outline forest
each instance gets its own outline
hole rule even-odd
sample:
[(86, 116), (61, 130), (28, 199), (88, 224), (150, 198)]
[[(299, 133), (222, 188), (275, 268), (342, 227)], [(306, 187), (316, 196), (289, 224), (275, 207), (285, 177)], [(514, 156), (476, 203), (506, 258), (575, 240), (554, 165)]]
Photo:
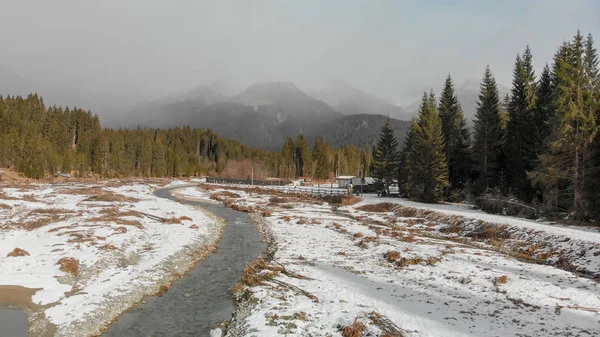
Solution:
[(597, 121), (600, 116), (600, 79), (598, 67), (598, 55), (591, 35), (585, 37), (578, 31), (572, 40), (564, 42), (555, 53), (552, 64), (545, 66), (537, 78), (532, 64), (533, 56), (529, 47), (515, 57), (511, 93), (501, 98), (490, 66), (486, 67), (481, 85), (473, 130), (469, 130), (454, 91), (452, 79), (449, 74), (438, 101), (433, 92), (424, 93), (417, 118), (413, 119), (411, 129), (401, 146), (395, 138), (388, 123), (383, 128), (374, 155), (374, 176), (388, 182), (398, 179), (403, 195), (425, 202), (435, 202), (443, 199), (454, 201), (486, 195), (488, 200), (499, 198), (539, 210), (544, 216), (558, 216), (577, 221), (585, 221), (600, 218), (600, 138)]
[(75, 108), (45, 107), (42, 97), (31, 93), (28, 97), (0, 97), (0, 167), (13, 167), (26, 177), (38, 179), (62, 173), (80, 177), (112, 178), (133, 176), (146, 177), (171, 177), (209, 175), (217, 175), (233, 178), (248, 178), (253, 170), (256, 179), (277, 176), (291, 178), (298, 176), (312, 176), (325, 179), (337, 172), (341, 174), (359, 174), (363, 168), (370, 166), (370, 151), (351, 146), (337, 149), (320, 138), (314, 139), (312, 148), (302, 134), (295, 140), (287, 139), (282, 152), (274, 152), (247, 146), (239, 142), (222, 138), (210, 130), (194, 129), (187, 127), (164, 129), (143, 128), (115, 130), (101, 127), (98, 117), (90, 112)]

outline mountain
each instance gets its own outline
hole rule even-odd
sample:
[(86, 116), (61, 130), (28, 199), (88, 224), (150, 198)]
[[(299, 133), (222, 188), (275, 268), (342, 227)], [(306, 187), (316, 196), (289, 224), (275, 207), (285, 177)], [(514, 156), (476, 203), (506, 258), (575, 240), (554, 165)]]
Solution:
[[(463, 109), (464, 115), (469, 125), (474, 121), (477, 107), (477, 104), (481, 80), (466, 80), (455, 87), (455, 91)], [(408, 112), (409, 111), (415, 116), (418, 112), (421, 100), (420, 98), (405, 108)], [(497, 83), (500, 96), (500, 100), (502, 100), (506, 94), (510, 92), (509, 88), (499, 83)], [(435, 92), (439, 99), (441, 89)]]
[(222, 136), (239, 140), (248, 145), (271, 149), (278, 149), (287, 136), (294, 137), (301, 133), (311, 139), (315, 136), (315, 131), (325, 124), (340, 118), (342, 114), (336, 111), (323, 102), (308, 96), (294, 85), (286, 82), (269, 82), (254, 85), (227, 101), (212, 104), (204, 109), (189, 115), (188, 124), (194, 127), (211, 128)]
[(334, 109), (346, 115), (367, 114), (372, 114), (388, 116), (392, 118), (403, 120), (410, 120), (412, 114), (408, 113), (402, 108), (394, 105), (380, 98), (374, 96), (358, 89), (340, 80), (332, 80), (325, 86), (321, 88), (307, 90), (307, 94), (328, 104)]
[(221, 82), (213, 82), (213, 83), (199, 86), (179, 96), (168, 97), (138, 105), (128, 112), (119, 126), (130, 127), (144, 126), (145, 127), (160, 127), (164, 128), (188, 125), (190, 120), (202, 111), (212, 104), (229, 100), (236, 95), (240, 91), (235, 86)]
[[(325, 124), (318, 130), (316, 134), (331, 142), (335, 146), (340, 146), (353, 145), (362, 148), (369, 146), (373, 147), (376, 145), (381, 129), (388, 117), (383, 115), (363, 114), (344, 116), (329, 123)], [(394, 133), (401, 146), (411, 125), (411, 121), (405, 121), (394, 119), (390, 119)]]

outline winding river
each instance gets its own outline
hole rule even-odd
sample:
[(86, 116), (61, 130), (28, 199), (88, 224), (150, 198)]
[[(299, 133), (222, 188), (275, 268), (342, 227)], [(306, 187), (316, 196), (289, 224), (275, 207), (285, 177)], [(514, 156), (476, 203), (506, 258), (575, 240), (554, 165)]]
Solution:
[[(209, 336), (209, 331), (230, 318), (235, 309), (232, 297), (232, 288), (242, 275), (246, 265), (254, 260), (265, 251), (266, 246), (247, 213), (239, 212), (225, 207), (219, 204), (181, 200), (181, 201), (201, 208), (222, 218), (226, 224), (217, 252), (212, 254), (182, 279), (172, 285), (170, 289), (161, 297), (149, 297), (141, 304), (123, 314), (102, 336)], [(156, 190), (155, 195), (173, 200), (177, 200), (170, 193), (171, 189)]]

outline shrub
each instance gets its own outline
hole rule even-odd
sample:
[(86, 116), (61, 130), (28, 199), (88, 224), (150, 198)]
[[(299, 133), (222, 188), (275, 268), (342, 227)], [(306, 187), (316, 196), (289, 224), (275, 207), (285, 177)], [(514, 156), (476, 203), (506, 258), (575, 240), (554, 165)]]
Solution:
[(13, 251), (8, 254), (7, 253), (7, 257), (17, 257), (26, 256), (30, 256), (29, 252), (26, 251), (26, 250), (19, 248), (15, 248)]
[(355, 233), (353, 236), (354, 239), (356, 239), (360, 238), (364, 236), (362, 233), (358, 232), (359, 233)]
[(507, 275), (503, 275), (503, 276), (498, 277), (493, 280), (494, 285), (502, 284), (506, 284), (509, 280), (509, 277)]
[(308, 222), (309, 221), (305, 218), (300, 218), (297, 222), (297, 224), (307, 224)]
[(273, 215), (272, 214), (269, 210), (264, 210), (261, 212), (261, 216), (265, 217), (269, 217)]

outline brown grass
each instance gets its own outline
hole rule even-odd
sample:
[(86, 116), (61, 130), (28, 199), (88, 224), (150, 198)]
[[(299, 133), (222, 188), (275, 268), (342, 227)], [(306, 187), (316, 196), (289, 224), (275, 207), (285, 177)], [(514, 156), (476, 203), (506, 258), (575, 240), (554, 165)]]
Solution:
[(421, 263), (423, 260), (423, 259), (419, 257), (416, 257), (412, 258), (400, 258), (400, 259), (396, 261), (396, 266), (401, 267), (401, 268), (404, 267)]
[(0, 209), (8, 209), (8, 210), (12, 209), (12, 206), (7, 205), (2, 203), (0, 203)]
[(269, 198), (269, 202), (273, 204), (279, 204), (291, 202), (291, 200), (287, 198), (277, 196), (273, 196)]
[(221, 191), (213, 193), (210, 194), (210, 198), (214, 200), (221, 201), (225, 199), (236, 199), (242, 197), (238, 194), (233, 192), (227, 191)]
[(193, 229), (199, 229), (199, 226), (195, 224), (192, 225), (188, 228)]
[(127, 232), (127, 228), (122, 226), (115, 228), (115, 232), (122, 234), (126, 233)]
[(317, 220), (319, 219), (314, 218), (311, 220), (311, 224), (321, 224), (321, 221)]
[(280, 219), (286, 222), (290, 222), (291, 220), (292, 219), (288, 216), (283, 216), (278, 219)]
[(493, 283), (495, 285), (501, 284), (505, 284), (509, 281), (509, 277), (506, 275), (505, 275), (498, 277), (494, 278)]
[(309, 221), (305, 218), (301, 218), (297, 221), (297, 224), (303, 225), (301, 224), (307, 224), (308, 222)]
[(45, 209), (37, 208), (39, 209), (34, 209), (29, 212), (27, 216), (38, 215), (55, 215), (70, 214), (75, 213), (74, 211), (66, 209), (56, 208)]
[(98, 247), (98, 249), (103, 250), (108, 250), (106, 251), (113, 250), (117, 250), (119, 249), (115, 246), (110, 244), (105, 244), (105, 245)]
[(401, 258), (401, 254), (397, 251), (388, 251), (388, 252), (384, 254), (384, 257), (388, 262), (393, 263)]
[(363, 323), (359, 322), (355, 319), (355, 320), (352, 325), (344, 327), (342, 331), (342, 336), (345, 337), (362, 337), (364, 332), (365, 331), (367, 327)]
[(192, 221), (192, 218), (191, 218), (187, 216), (182, 216), (180, 217), (170, 217), (172, 218), (162, 220), (161, 222), (165, 224), (181, 224), (183, 220), (184, 221)]
[(261, 212), (261, 216), (266, 217), (271, 217), (272, 215), (272, 213), (268, 210), (264, 210)]
[(357, 210), (368, 212), (391, 212), (394, 208), (398, 207), (398, 205), (390, 203), (380, 203), (376, 204), (370, 204), (357, 207)]
[(364, 237), (358, 244), (359, 246), (363, 248), (367, 248), (369, 243), (377, 242), (378, 240), (378, 238), (374, 236), (366, 236), (368, 237)]
[(111, 192), (106, 192), (94, 195), (93, 195), (84, 200), (84, 201), (107, 202), (139, 202), (139, 199), (124, 196), (120, 194)]
[(62, 189), (58, 191), (60, 194), (81, 195), (95, 195), (100, 194), (104, 192), (102, 188), (98, 187), (89, 187), (87, 188), (66, 189)]
[(60, 265), (60, 270), (64, 272), (70, 273), (76, 276), (79, 272), (79, 260), (76, 259), (71, 257), (64, 257), (66, 258), (62, 258), (56, 263)]
[(92, 222), (96, 222), (101, 223), (112, 222), (120, 225), (129, 226), (135, 227), (139, 229), (143, 229), (143, 226), (139, 221), (135, 220), (130, 220), (121, 218), (118, 214), (116, 215), (105, 215), (97, 217), (91, 218), (87, 221)]
[(43, 217), (29, 221), (19, 223), (11, 222), (6, 223), (6, 228), (17, 228), (26, 230), (31, 231), (48, 225), (54, 223), (64, 220), (64, 217), (57, 215), (53, 215), (49, 217)]
[(169, 290), (169, 287), (166, 285), (161, 285), (159, 289), (159, 290), (156, 295), (160, 297), (162, 297), (164, 294), (165, 293)]
[(353, 237), (355, 239), (362, 238), (364, 235), (362, 233), (358, 232), (354, 234)]
[(15, 248), (13, 251), (7, 254), (7, 257), (15, 257), (30, 256), (29, 252), (26, 251), (26, 250), (19, 248)]

